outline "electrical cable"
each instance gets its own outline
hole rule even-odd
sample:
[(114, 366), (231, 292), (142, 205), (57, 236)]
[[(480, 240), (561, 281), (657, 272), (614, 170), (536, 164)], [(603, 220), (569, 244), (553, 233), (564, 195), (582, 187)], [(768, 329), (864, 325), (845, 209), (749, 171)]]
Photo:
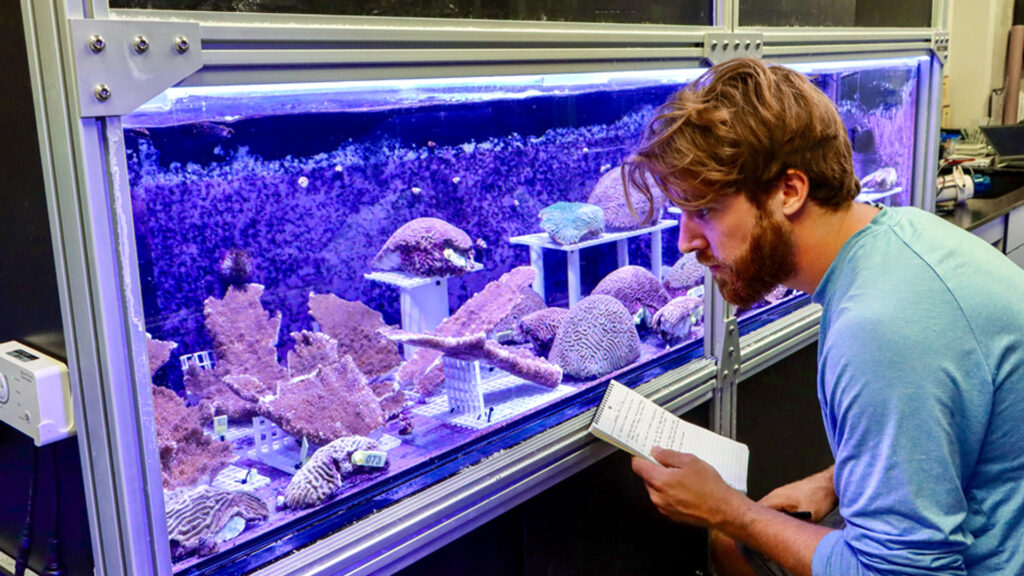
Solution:
[(29, 483), (29, 492), (28, 496), (26, 517), (20, 535), (20, 540), (15, 563), (14, 576), (24, 576), (28, 563), (30, 555), (32, 539), (32, 524), (33, 506), (35, 495), (35, 486), (38, 473), (39, 462), (38, 449), (33, 447), (33, 463)]
[(51, 537), (47, 539), (46, 558), (43, 574), (45, 576), (63, 576), (64, 572), (61, 567), (60, 554), (60, 520), (61, 516), (59, 512), (60, 504), (60, 473), (58, 467), (58, 459), (57, 452), (60, 441), (50, 445), (54, 486), (54, 495), (52, 501), (54, 522)]

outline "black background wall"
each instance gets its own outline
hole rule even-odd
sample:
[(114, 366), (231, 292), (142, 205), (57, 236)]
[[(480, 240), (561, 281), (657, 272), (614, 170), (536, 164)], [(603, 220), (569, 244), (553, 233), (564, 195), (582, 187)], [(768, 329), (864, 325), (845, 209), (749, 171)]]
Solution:
[[(4, 88), (0, 100), (0, 255), (0, 342), (17, 339), (64, 361), (66, 357), (52, 245), (50, 235), (20, 3), (15, 0), (0, 1), (0, 74)], [(47, 540), (58, 537), (57, 555), (66, 575), (93, 574), (93, 565), (77, 439), (71, 438), (37, 450), (29, 438), (0, 422), (0, 531), (0, 550), (16, 558), (28, 510), (30, 486), (34, 485), (31, 531), (31, 568), (38, 573), (45, 572)]]

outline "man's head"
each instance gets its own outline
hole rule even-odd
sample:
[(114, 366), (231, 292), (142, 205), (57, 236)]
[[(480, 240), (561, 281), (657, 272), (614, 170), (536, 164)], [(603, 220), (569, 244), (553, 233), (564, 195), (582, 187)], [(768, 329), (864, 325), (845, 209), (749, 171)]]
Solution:
[(755, 206), (762, 207), (764, 200), (787, 170), (796, 168), (808, 176), (809, 199), (825, 209), (839, 209), (848, 205), (858, 194), (860, 185), (853, 171), (851, 148), (845, 128), (832, 102), (802, 75), (783, 66), (771, 66), (759, 60), (739, 58), (716, 65), (661, 106), (647, 128), (640, 146), (624, 164), (624, 176), (642, 192), (646, 191), (644, 172), (650, 172), (671, 201), (681, 207), (700, 208), (717, 195), (744, 194)]
[(798, 197), (799, 206), (807, 201), (829, 212), (848, 208), (859, 191), (859, 183), (853, 171), (851, 149), (845, 129), (831, 101), (798, 72), (756, 60), (736, 59), (716, 66), (674, 96), (658, 110), (636, 152), (624, 163), (623, 176), (633, 188), (650, 197), (644, 174), (649, 172), (667, 197), (684, 211), (680, 231), (680, 249), (697, 252), (698, 259), (711, 268), (726, 299), (743, 307), (754, 303), (772, 288), (793, 275), (796, 264), (793, 239), (786, 217), (795, 213), (791, 199), (782, 210), (783, 192), (801, 186), (806, 195)]

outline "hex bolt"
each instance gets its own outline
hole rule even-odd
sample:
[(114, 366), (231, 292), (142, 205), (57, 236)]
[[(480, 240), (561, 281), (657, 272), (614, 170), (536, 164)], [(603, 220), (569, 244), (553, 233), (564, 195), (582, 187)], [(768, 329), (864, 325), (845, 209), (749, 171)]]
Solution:
[(94, 53), (99, 53), (103, 51), (105, 47), (105, 42), (103, 38), (99, 34), (95, 34), (90, 37), (89, 42), (89, 46), (90, 50)]
[(145, 53), (149, 48), (149, 43), (146, 37), (142, 35), (139, 35), (134, 38), (133, 46), (136, 53), (141, 54)]
[(103, 102), (109, 100), (112, 94), (110, 88), (105, 84), (98, 84), (94, 90), (94, 96), (98, 101)]
[(178, 36), (175, 41), (174, 47), (178, 53), (183, 54), (188, 51), (190, 46), (187, 38), (183, 36)]

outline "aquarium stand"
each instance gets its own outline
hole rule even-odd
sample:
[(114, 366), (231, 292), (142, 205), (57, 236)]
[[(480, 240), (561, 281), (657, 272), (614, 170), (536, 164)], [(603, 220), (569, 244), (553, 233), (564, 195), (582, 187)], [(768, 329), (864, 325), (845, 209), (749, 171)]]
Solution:
[[(450, 313), (448, 301), (448, 277), (444, 276), (423, 277), (397, 271), (377, 271), (364, 274), (364, 278), (399, 288), (400, 297), (401, 329), (407, 332), (420, 334), (432, 332)], [(411, 357), (414, 347), (404, 344), (405, 357)], [(482, 265), (476, 263), (470, 273), (484, 269)]]
[(660, 280), (662, 275), (662, 231), (677, 226), (677, 221), (663, 219), (650, 226), (629, 231), (605, 233), (597, 237), (572, 244), (562, 245), (553, 241), (548, 233), (541, 233), (512, 237), (509, 243), (529, 246), (531, 265), (537, 272), (533, 285), (534, 290), (545, 299), (543, 252), (546, 249), (566, 252), (569, 307), (573, 307), (581, 299), (580, 253), (581, 249), (614, 242), (616, 246), (618, 268), (629, 265), (628, 246), (628, 238), (650, 234), (651, 240), (651, 273)]
[[(294, 475), (302, 465), (301, 450), (295, 438), (285, 432), (275, 424), (265, 418), (258, 416), (253, 418), (253, 448), (248, 451), (247, 455), (252, 459), (258, 461), (290, 475)], [(314, 451), (311, 446), (310, 452)]]

